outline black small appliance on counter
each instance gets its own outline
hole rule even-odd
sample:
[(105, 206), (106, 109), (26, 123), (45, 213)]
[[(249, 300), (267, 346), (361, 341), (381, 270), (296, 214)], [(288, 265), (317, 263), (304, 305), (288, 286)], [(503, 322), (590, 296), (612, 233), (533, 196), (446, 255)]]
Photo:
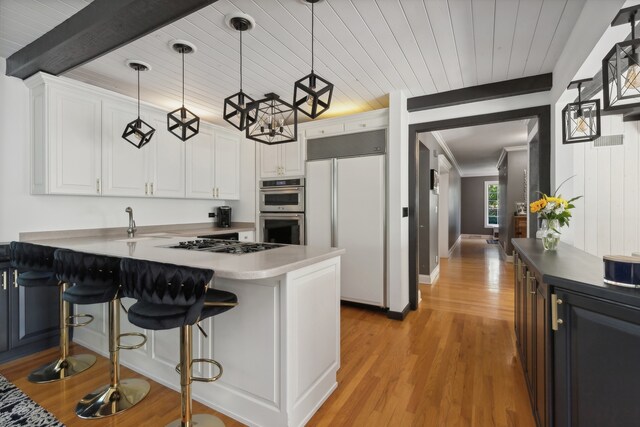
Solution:
[(231, 226), (231, 218), (232, 208), (229, 206), (219, 206), (217, 209), (217, 226), (223, 228), (227, 228)]

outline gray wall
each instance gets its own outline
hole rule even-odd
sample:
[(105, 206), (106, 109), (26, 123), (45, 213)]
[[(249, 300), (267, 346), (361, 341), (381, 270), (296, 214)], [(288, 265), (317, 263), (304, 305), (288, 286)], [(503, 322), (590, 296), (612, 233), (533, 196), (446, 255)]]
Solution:
[(485, 181), (498, 181), (498, 175), (493, 176), (475, 177), (465, 177), (461, 178), (461, 234), (492, 234), (492, 228), (486, 228), (484, 224), (485, 220), (484, 213), (484, 185)]
[(418, 216), (421, 227), (419, 231), (419, 274), (428, 275), (435, 269), (438, 264), (438, 217), (437, 213), (438, 197), (440, 197), (430, 190), (430, 169), (438, 169), (438, 155), (440, 147), (438, 143), (430, 133), (424, 133), (417, 136), (420, 142), (419, 165), (419, 212)]
[(455, 168), (452, 168), (449, 172), (449, 199), (448, 203), (449, 215), (449, 230), (448, 243), (449, 249), (451, 249), (461, 234), (461, 177)]
[[(524, 171), (528, 166), (527, 162), (528, 160), (526, 151), (512, 151), (506, 153), (503, 161), (500, 166), (500, 188), (501, 194), (500, 215), (499, 219), (500, 227), (500, 243), (507, 255), (511, 255), (513, 248), (511, 241), (514, 235), (514, 214), (516, 210), (515, 202), (526, 202), (524, 191)], [(506, 197), (501, 196), (506, 194)]]

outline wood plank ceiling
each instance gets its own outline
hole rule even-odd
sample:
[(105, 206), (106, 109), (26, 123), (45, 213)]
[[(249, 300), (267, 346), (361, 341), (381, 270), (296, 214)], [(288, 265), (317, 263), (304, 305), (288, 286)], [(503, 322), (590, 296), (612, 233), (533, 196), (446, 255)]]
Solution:
[[(326, 0), (316, 5), (316, 72), (335, 84), (334, 101), (327, 117), (387, 107), (387, 93), (404, 89), (409, 97), (544, 73), (551, 72), (586, 0)], [(180, 57), (168, 47), (172, 39), (186, 39), (196, 44), (198, 51), (186, 58), (186, 105), (206, 120), (221, 123), (223, 98), (238, 90), (238, 34), (224, 24), (224, 15), (239, 11), (252, 15), (258, 26), (244, 37), (244, 91), (256, 98), (272, 90), (290, 101), (294, 82), (310, 71), (310, 7), (299, 0), (220, 0), (198, 12), (65, 74), (65, 76), (135, 97), (135, 74), (125, 64), (126, 59), (140, 59), (151, 64), (153, 69), (142, 76), (142, 99), (171, 109), (180, 105)], [(90, 0), (0, 0), (0, 56), (5, 58), (60, 23), (87, 4)]]

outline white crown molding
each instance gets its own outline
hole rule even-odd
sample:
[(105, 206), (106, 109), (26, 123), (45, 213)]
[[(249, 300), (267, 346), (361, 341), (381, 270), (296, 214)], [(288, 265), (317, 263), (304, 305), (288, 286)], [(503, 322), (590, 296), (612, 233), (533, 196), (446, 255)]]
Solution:
[(536, 122), (536, 123), (532, 128), (530, 132), (528, 133), (527, 138), (527, 144), (529, 144), (529, 143), (538, 132), (538, 127), (539, 123)]
[(441, 154), (439, 156), (438, 154), (439, 167), (441, 174), (443, 169), (444, 170), (448, 171), (452, 168), (452, 164), (449, 161), (445, 155)]
[(440, 132), (436, 131), (431, 131), (432, 134), (455, 168), (461, 177), (463, 174), (461, 169), (454, 156), (443, 137)]
[(461, 175), (462, 178), (481, 177), (493, 178), (498, 176), (498, 171), (496, 170), (495, 172), (487, 171), (486, 172), (468, 173)]
[(504, 147), (503, 150), (508, 152), (517, 151), (523, 151), (527, 150), (528, 146), (526, 145), (519, 145), (521, 146), (516, 146)]

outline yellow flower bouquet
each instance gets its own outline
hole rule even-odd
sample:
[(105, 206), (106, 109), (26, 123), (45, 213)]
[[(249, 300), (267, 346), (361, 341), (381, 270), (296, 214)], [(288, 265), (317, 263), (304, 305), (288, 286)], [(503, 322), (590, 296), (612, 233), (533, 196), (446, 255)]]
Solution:
[(537, 213), (539, 217), (545, 220), (542, 228), (542, 239), (545, 250), (553, 250), (557, 247), (560, 237), (560, 228), (564, 226), (569, 226), (569, 222), (572, 216), (571, 209), (575, 208), (573, 202), (583, 196), (575, 197), (571, 199), (567, 200), (556, 194), (560, 188), (566, 181), (566, 179), (556, 190), (552, 196), (541, 193), (541, 198), (529, 204), (532, 213)]

